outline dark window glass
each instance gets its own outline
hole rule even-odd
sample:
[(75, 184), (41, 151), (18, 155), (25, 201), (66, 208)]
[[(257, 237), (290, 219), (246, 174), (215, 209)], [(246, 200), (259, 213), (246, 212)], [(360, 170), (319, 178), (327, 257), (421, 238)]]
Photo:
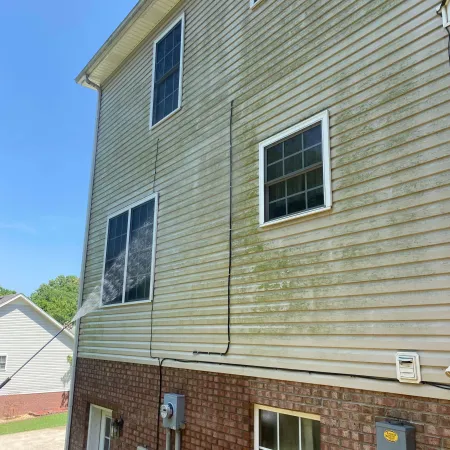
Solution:
[(320, 450), (320, 422), (315, 420), (305, 419), (301, 418), (301, 438), (302, 444), (301, 448), (304, 450)]
[(308, 208), (313, 208), (321, 206), (325, 205), (324, 204), (324, 199), (323, 188), (321, 187), (310, 191), (309, 190), (307, 195), (308, 201)]
[(289, 196), (298, 193), (303, 192), (305, 189), (305, 176), (306, 175), (302, 174), (295, 177), (291, 178), (286, 181), (287, 187), (287, 195)]
[[(138, 301), (150, 299), (150, 293), (152, 272), (153, 254), (155, 200), (153, 199), (140, 205), (109, 220), (103, 288), (103, 304), (123, 303), (124, 279), (126, 279), (125, 296), (124, 302)], [(124, 275), (126, 264), (126, 278)], [(127, 256), (127, 264), (124, 263)]]
[(267, 164), (272, 164), (272, 163), (282, 159), (283, 157), (283, 149), (282, 144), (278, 144), (276, 145), (268, 148), (266, 153), (267, 157)]
[(299, 418), (297, 417), (283, 414), (279, 414), (279, 438), (280, 450), (299, 450)]
[(280, 200), (270, 203), (269, 204), (269, 219), (271, 219), (279, 217), (286, 215), (286, 199), (282, 199), (284, 200)]
[(323, 185), (323, 171), (320, 167), (320, 169), (313, 170), (309, 172), (306, 174), (307, 178), (307, 188), (310, 189), (318, 187)]
[(292, 196), (287, 199), (288, 207), (288, 214), (293, 214), (302, 211), (306, 210), (306, 197), (304, 193), (302, 194)]
[(265, 184), (266, 220), (270, 220), (316, 208), (324, 205), (322, 146), (322, 125), (320, 123), (265, 149)]
[(181, 21), (156, 44), (153, 103), (153, 125), (178, 108), (179, 98), (180, 63), (181, 57), (181, 41), (182, 23)]
[(321, 124), (319, 124), (314, 126), (303, 132), (304, 144), (304, 149), (306, 149), (310, 147), (321, 143), (322, 139), (322, 131)]
[(260, 410), (260, 446), (265, 448), (269, 450), (277, 450), (277, 413), (272, 412), (264, 410)]
[(103, 285), (103, 296), (102, 300), (103, 304), (108, 304), (121, 303), (123, 292), (123, 286), (125, 259), (125, 255), (128, 223), (128, 211), (109, 220), (105, 266)]
[(303, 162), (302, 153), (300, 153), (289, 157), (284, 160), (285, 168), (285, 172), (284, 172), (286, 175), (292, 172), (298, 171), (298, 170), (302, 169), (303, 166)]
[(278, 199), (283, 198), (286, 196), (285, 184), (287, 184), (283, 181), (280, 183), (274, 184), (269, 187), (269, 202), (271, 202)]
[(298, 135), (293, 137), (289, 139), (284, 142), (284, 156), (287, 157), (294, 154), (302, 151), (303, 147), (302, 143), (303, 137), (302, 133)]
[(283, 176), (283, 162), (281, 161), (267, 166), (267, 180), (270, 181), (280, 177)]
[(128, 255), (126, 291), (126, 302), (142, 300), (148, 300), (150, 297), (150, 283), (152, 268), (152, 252), (153, 236), (154, 214), (154, 199), (132, 209), (131, 216)]

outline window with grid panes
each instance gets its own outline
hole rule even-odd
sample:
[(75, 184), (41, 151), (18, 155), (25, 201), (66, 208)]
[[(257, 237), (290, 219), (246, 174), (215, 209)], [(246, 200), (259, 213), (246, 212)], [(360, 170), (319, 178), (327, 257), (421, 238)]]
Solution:
[(323, 113), (318, 120), (312, 123), (308, 121), (306, 127), (294, 127), (293, 133), (282, 133), (279, 138), (270, 139), (267, 144), (262, 143), (260, 162), (263, 166), (262, 177), (262, 188), (263, 216), (260, 222), (264, 223), (307, 213), (322, 209), (331, 205), (331, 190), (329, 172), (328, 134), (327, 121), (321, 119), (328, 117)]
[(7, 356), (5, 355), (0, 355), (0, 371), (6, 371)]
[(141, 301), (151, 299), (152, 293), (154, 267), (154, 252), (156, 225), (156, 195), (153, 198), (130, 208), (109, 219), (108, 224), (104, 273), (102, 288), (102, 302), (107, 305)]
[(258, 429), (254, 433), (258, 433), (257, 438), (257, 442), (255, 450), (320, 450), (320, 421), (296, 415), (292, 415), (287, 412), (278, 412), (271, 410), (267, 410), (262, 407), (257, 409), (257, 417)]
[(183, 19), (179, 19), (181, 20), (155, 44), (154, 53), (155, 62), (153, 75), (154, 79), (153, 84), (152, 124), (155, 124), (179, 108), (181, 100), (180, 98), (181, 80), (182, 48)]

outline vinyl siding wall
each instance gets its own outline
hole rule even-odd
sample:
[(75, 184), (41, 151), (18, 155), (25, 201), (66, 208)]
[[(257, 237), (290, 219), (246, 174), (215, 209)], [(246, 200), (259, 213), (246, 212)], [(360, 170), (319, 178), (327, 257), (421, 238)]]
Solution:
[[(38, 350), (56, 334), (59, 330), (55, 325), (23, 301), (16, 300), (0, 308), (0, 354), (8, 353), (6, 372), (0, 371), (0, 382), (10, 376)], [(55, 392), (64, 392), (69, 390), (71, 367), (67, 360), (68, 355), (72, 355), (73, 338), (64, 333), (45, 349), (20, 372), (0, 391), (0, 395), (8, 395)]]
[[(107, 216), (155, 191), (160, 193), (153, 330), (153, 356), (208, 360), (264, 366), (395, 378), (395, 351), (401, 349), (419, 350), (424, 380), (448, 382), (442, 369), (450, 363), (450, 228), (450, 128), (450, 79), (446, 36), (432, 0), (347, 1), (341, 0), (264, 0), (252, 11), (247, 0), (208, 1), (185, 0), (103, 86), (86, 267), (85, 297), (101, 284)], [(330, 115), (333, 210), (262, 229), (258, 224), (258, 142), (327, 109)], [(78, 356), (149, 364), (151, 303), (108, 308), (83, 318)], [(153, 38), (183, 10), (186, 16), (182, 110), (149, 131), (150, 94)], [(227, 346), (227, 318), (229, 125), (230, 103), (233, 98), (233, 218), (231, 312), (231, 349), (227, 357), (193, 357), (192, 350), (222, 352)], [(154, 170), (158, 140), (156, 178)]]

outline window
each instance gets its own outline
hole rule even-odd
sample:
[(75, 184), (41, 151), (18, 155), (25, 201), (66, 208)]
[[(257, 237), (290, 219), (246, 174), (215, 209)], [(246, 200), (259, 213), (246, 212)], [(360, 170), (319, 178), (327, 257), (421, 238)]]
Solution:
[(112, 414), (112, 411), (95, 405), (91, 405), (90, 410), (88, 434), (87, 446), (87, 450), (110, 450)]
[(255, 450), (320, 450), (320, 417), (315, 415), (298, 413), (290, 411), (281, 410), (264, 406), (255, 405)]
[(250, 7), (252, 8), (258, 4), (262, 2), (262, 0), (250, 0)]
[(329, 139), (329, 127), (328, 112), (326, 111), (261, 143), (259, 147), (260, 171), (260, 225), (267, 224), (324, 210), (331, 208), (331, 185)]
[(163, 33), (162, 37), (155, 41), (153, 52), (152, 98), (151, 107), (151, 125), (154, 125), (170, 115), (179, 109), (181, 105), (182, 91), (182, 77), (183, 57), (184, 35), (184, 15)]
[(7, 355), (0, 355), (0, 371), (6, 371), (7, 363)]
[(109, 218), (107, 229), (104, 270), (102, 286), (102, 304), (110, 305), (148, 300), (152, 300), (154, 271), (157, 210), (157, 194), (150, 198), (127, 209)]

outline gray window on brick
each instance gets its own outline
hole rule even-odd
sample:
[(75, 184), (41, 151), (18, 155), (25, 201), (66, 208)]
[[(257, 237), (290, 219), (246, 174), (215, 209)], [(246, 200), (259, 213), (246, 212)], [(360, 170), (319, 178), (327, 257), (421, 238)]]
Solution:
[(256, 450), (320, 450), (320, 421), (291, 414), (272, 410), (267, 410), (262, 407), (257, 411), (257, 421), (259, 429), (254, 432), (258, 433)]
[(183, 19), (180, 19), (160, 40), (156, 42), (154, 49), (154, 56), (155, 60), (154, 64), (153, 81), (152, 120), (153, 125), (157, 123), (180, 107), (181, 100), (180, 89), (182, 59)]

